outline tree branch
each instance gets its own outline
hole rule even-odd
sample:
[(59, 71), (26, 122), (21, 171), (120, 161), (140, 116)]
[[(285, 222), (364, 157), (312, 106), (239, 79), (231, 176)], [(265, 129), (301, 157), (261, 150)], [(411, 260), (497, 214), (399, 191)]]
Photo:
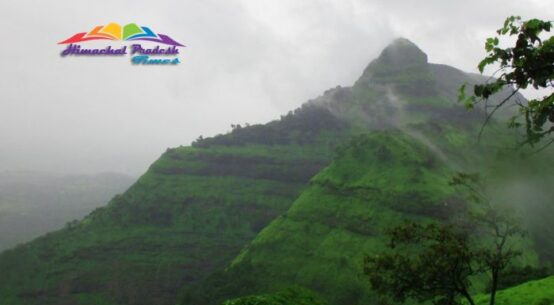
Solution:
[(492, 112), (488, 114), (484, 123), (481, 127), (481, 128), (478, 135), (478, 143), (480, 143), (484, 129), (496, 111), (508, 101), (512, 97), (519, 91), (519, 88), (517, 88), (507, 97), (501, 102), (495, 106), (495, 107)]

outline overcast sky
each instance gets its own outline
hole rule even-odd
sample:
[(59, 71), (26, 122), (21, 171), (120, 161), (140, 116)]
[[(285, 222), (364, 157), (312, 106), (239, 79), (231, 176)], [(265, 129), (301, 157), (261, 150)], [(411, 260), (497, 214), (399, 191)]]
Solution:
[[(349, 86), (357, 79), (367, 64), (395, 37), (409, 38), (426, 52), (431, 62), (448, 64), (467, 71), (476, 72), (476, 64), (484, 55), (484, 39), (493, 34), (507, 16), (514, 14), (529, 18), (554, 19), (553, 0), (406, 1), (394, 0), (373, 1), (351, 0), (317, 1), (307, 0), (245, 1), (149, 1), (1, 0), (0, 5), (0, 32), (3, 42), (0, 48), (0, 170), (33, 170), (72, 173), (115, 171), (139, 175), (168, 147), (187, 145), (199, 135), (208, 136), (228, 131), (232, 123), (265, 123), (338, 85)], [(130, 64), (128, 58), (62, 58), (58, 55), (64, 48), (58, 42), (78, 32), (83, 32), (110, 22), (125, 24), (133, 22), (169, 36), (186, 45), (181, 51), (181, 64), (176, 66), (137, 67)]]

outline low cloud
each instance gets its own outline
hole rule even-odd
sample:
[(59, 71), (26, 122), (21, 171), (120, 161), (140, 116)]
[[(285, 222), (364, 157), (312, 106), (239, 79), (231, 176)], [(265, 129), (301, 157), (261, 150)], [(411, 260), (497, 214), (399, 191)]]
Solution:
[[(139, 174), (168, 147), (187, 145), (199, 135), (208, 136), (227, 131), (231, 123), (260, 123), (268, 121), (337, 85), (351, 85), (371, 60), (395, 37), (403, 36), (418, 44), (429, 56), (429, 60), (476, 72), (475, 64), (484, 55), (483, 42), (510, 14), (553, 20), (554, 8), (546, 1), (424, 1), (363, 1), (359, 0), (253, 1), (97, 1), (93, 4), (69, 0), (52, 1), (9, 0), (0, 2), (0, 33), (4, 41), (0, 54), (0, 144), (0, 170), (37, 170), (63, 172), (93, 172), (113, 170)], [(186, 45), (182, 52), (182, 63), (175, 67), (135, 67), (125, 60), (113, 58), (61, 58), (59, 54), (63, 48), (55, 43), (74, 34), (112, 21), (123, 24), (135, 22), (166, 34)]]

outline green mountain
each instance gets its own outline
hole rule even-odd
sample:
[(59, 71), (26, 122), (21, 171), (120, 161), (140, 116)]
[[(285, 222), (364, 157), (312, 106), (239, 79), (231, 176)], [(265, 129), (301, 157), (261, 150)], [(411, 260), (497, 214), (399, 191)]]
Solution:
[(123, 192), (133, 183), (133, 179), (125, 175), (114, 173), (104, 173), (92, 175), (60, 175), (38, 172), (2, 172), (0, 176), (0, 233), (0, 251), (13, 247), (19, 243), (27, 242), (47, 232), (60, 229), (69, 222), (82, 218), (98, 207), (102, 206), (115, 195)]
[[(388, 46), (380, 56), (368, 66), (361, 77), (352, 88), (338, 88), (329, 92), (318, 100), (334, 112), (338, 117), (371, 131), (354, 137), (336, 150), (332, 162), (309, 181), (309, 186), (295, 201), (287, 212), (273, 221), (241, 252), (225, 270), (214, 274), (202, 283), (184, 290), (181, 304), (215, 304), (237, 296), (278, 291), (291, 284), (303, 286), (319, 293), (331, 304), (375, 304), (377, 300), (362, 272), (363, 257), (368, 254), (376, 254), (384, 248), (384, 231), (409, 219), (423, 222), (452, 220), (467, 215), (472, 207), (447, 183), (456, 171), (483, 170), (501, 190), (521, 173), (520, 168), (529, 168), (533, 162), (525, 161), (521, 164), (513, 164), (511, 152), (505, 151), (505, 156), (496, 153), (498, 147), (507, 147), (514, 137), (499, 126), (491, 126), (495, 131), (485, 136), (483, 145), (474, 145), (483, 117), (480, 111), (469, 113), (454, 103), (456, 90), (461, 83), (480, 81), (478, 77), (445, 66), (428, 64), (426, 55), (409, 41), (401, 39)], [(514, 264), (514, 268), (539, 266), (540, 260), (534, 242), (545, 238), (544, 231), (537, 231), (532, 238), (513, 240), (512, 248), (523, 250), (523, 255)], [(509, 200), (510, 205), (518, 205), (523, 211), (532, 192), (527, 191), (519, 201)], [(487, 279), (479, 278), (474, 280), (476, 292), (486, 288)], [(533, 165), (535, 178), (548, 171), (537, 169), (539, 163)], [(549, 205), (547, 199), (536, 203), (542, 207)], [(538, 222), (545, 224), (549, 221), (544, 216)]]
[(265, 228), (231, 264), (229, 270), (222, 275), (230, 278), (220, 291), (217, 284), (208, 283), (209, 296), (232, 294), (240, 287), (249, 287), (251, 293), (258, 291), (276, 291), (292, 283), (310, 288), (321, 293), (332, 304), (373, 304), (367, 281), (361, 274), (364, 254), (375, 253), (386, 247), (382, 229), (400, 224), (407, 218), (420, 221), (428, 221), (433, 217), (444, 218), (466, 207), (448, 186), (449, 171), (428, 148), (402, 133), (386, 131), (357, 137), (341, 151), (332, 163), (312, 179), (309, 188), (303, 192), (288, 211)]
[[(364, 255), (378, 253), (386, 247), (385, 230), (408, 220), (423, 222), (452, 220), (467, 213), (471, 208), (447, 182), (454, 173), (433, 150), (409, 136), (399, 131), (383, 131), (355, 137), (339, 151), (331, 164), (311, 179), (309, 188), (304, 191), (285, 214), (276, 219), (255, 238), (230, 265), (225, 271), (215, 274), (200, 286), (193, 289), (183, 297), (183, 304), (215, 304), (224, 299), (242, 295), (278, 291), (291, 284), (307, 287), (319, 293), (331, 304), (375, 304), (377, 300), (362, 272)], [(521, 250), (523, 254), (514, 265), (522, 266), (537, 266), (539, 261), (531, 239), (514, 239), (510, 247)], [(487, 281), (478, 278), (475, 282), (477, 291), (484, 289)]]
[[(486, 134), (484, 145), (475, 147), (475, 135), (482, 122), (482, 111), (468, 112), (454, 101), (460, 83), (483, 81), (480, 76), (470, 75), (450, 67), (428, 63), (426, 54), (406, 39), (399, 39), (386, 48), (352, 87), (336, 87), (277, 120), (263, 125), (235, 126), (231, 132), (206, 139), (200, 138), (191, 145), (167, 150), (129, 190), (77, 223), (0, 254), (0, 304), (176, 304), (215, 304), (228, 299), (256, 294), (271, 302), (296, 295), (284, 292), (291, 285), (302, 286), (319, 294), (331, 304), (356, 304), (375, 299), (359, 272), (362, 254), (379, 250), (383, 244), (382, 230), (405, 219), (432, 221), (464, 214), (469, 207), (456, 192), (447, 186), (448, 179), (457, 169), (472, 170), (494, 163), (497, 146), (511, 143), (513, 135), (499, 126), (491, 126), (494, 132)], [(532, 238), (517, 241), (515, 246), (527, 248), (519, 264), (536, 266), (546, 254), (536, 253)], [(511, 181), (505, 171), (497, 183), (502, 186)], [(537, 240), (547, 236), (538, 228)], [(551, 170), (542, 164), (537, 172)], [(501, 172), (490, 165), (490, 173)], [(256, 300), (233, 301), (251, 303)]]
[(269, 124), (234, 129), (231, 133), (195, 142), (192, 147), (180, 147), (166, 151), (128, 191), (116, 197), (105, 207), (97, 209), (80, 222), (41, 237), (32, 242), (0, 254), (0, 304), (174, 304), (179, 290), (184, 286), (194, 283), (229, 263), (250, 240), (275, 217), (285, 212), (312, 176), (328, 163), (334, 148), (350, 130), (347, 123), (341, 122), (327, 110), (317, 106), (306, 105)]

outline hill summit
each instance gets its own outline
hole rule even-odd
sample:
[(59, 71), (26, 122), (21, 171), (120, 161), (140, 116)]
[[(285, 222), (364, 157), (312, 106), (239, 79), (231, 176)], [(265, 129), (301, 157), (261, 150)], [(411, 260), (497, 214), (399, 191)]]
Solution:
[(381, 53), (377, 60), (383, 64), (389, 65), (395, 67), (406, 66), (416, 64), (427, 64), (427, 56), (419, 47), (409, 40), (404, 38), (397, 38), (384, 49)]

